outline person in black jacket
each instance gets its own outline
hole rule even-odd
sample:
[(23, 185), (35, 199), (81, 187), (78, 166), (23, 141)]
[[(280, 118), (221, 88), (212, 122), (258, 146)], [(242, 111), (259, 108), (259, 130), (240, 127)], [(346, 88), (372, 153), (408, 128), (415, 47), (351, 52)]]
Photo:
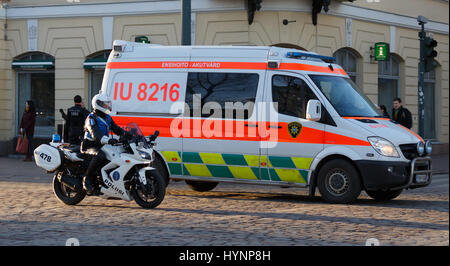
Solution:
[(395, 98), (393, 101), (393, 105), (394, 107), (392, 111), (392, 119), (403, 126), (409, 129), (413, 128), (412, 127), (412, 116), (410, 111), (402, 106), (402, 102), (400, 98)]
[(89, 114), (89, 111), (83, 107), (82, 100), (81, 96), (77, 95), (74, 98), (74, 106), (68, 109), (66, 120), (66, 124), (68, 135), (68, 139), (70, 144), (80, 145), (83, 137), (84, 131), (84, 123), (86, 119)]

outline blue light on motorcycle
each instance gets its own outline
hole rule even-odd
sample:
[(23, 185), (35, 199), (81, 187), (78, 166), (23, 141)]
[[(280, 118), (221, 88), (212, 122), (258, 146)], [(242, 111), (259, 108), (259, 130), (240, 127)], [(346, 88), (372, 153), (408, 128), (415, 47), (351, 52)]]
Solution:
[(61, 138), (59, 134), (53, 134), (52, 137), (52, 142), (60, 142), (61, 140)]

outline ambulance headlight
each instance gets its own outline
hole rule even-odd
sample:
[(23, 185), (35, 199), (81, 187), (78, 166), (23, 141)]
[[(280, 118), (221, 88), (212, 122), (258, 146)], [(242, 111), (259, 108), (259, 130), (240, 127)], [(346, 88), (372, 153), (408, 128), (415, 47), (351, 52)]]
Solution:
[(417, 143), (417, 151), (419, 156), (423, 156), (425, 151), (425, 144), (421, 141)]
[(380, 154), (384, 156), (391, 157), (400, 157), (397, 150), (393, 144), (389, 141), (383, 138), (379, 137), (369, 137), (368, 140), (369, 142), (376, 151)]
[(153, 159), (152, 158), (150, 153), (144, 151), (138, 150), (137, 150), (142, 159), (149, 160)]
[(432, 151), (432, 145), (431, 141), (428, 140), (425, 145), (425, 151), (427, 155), (430, 155)]

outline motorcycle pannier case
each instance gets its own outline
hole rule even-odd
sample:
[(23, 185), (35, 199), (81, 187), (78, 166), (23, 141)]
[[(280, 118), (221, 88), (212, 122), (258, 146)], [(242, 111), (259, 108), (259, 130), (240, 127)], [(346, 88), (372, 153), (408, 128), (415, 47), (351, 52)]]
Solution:
[(42, 144), (34, 150), (34, 155), (36, 164), (40, 167), (50, 172), (56, 170), (61, 164), (62, 159), (59, 150), (56, 148), (46, 144)]

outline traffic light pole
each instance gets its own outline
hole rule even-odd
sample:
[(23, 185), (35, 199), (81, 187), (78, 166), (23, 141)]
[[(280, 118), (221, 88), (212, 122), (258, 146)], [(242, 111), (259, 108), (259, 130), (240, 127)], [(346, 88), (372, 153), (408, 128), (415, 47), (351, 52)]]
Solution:
[(424, 135), (424, 94), (423, 90), (424, 86), (424, 74), (425, 70), (424, 59), (424, 42), (426, 35), (424, 27), (424, 23), (419, 23), (421, 26), (421, 31), (419, 32), (420, 46), (419, 72), (418, 75), (419, 75), (418, 88), (418, 121), (419, 135), (423, 137)]
[(182, 0), (182, 13), (181, 11), (182, 19), (182, 33), (181, 44), (184, 45), (191, 45), (191, 0)]

